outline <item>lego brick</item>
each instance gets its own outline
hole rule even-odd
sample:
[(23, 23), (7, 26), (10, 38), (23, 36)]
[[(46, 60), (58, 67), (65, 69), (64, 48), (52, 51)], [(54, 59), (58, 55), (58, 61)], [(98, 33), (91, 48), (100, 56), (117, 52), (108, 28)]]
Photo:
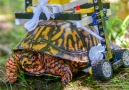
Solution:
[[(68, 13), (58, 13), (55, 15), (55, 19), (54, 20), (82, 20), (82, 14), (78, 14)], [(15, 18), (22, 19), (31, 19), (33, 17), (33, 13), (29, 13), (23, 12), (25, 13), (15, 13)], [(44, 16), (46, 15), (42, 13), (40, 16), (40, 20), (47, 20), (46, 16)], [(107, 16), (111, 15), (111, 9), (107, 9)], [(93, 14), (91, 13), (89, 14), (87, 15), (90, 16)], [(53, 20), (52, 18), (49, 20)]]
[(28, 6), (32, 6), (32, 0), (25, 0), (25, 10), (26, 10)]
[(71, 21), (71, 22), (75, 24), (78, 28), (83, 26), (91, 24), (93, 21), (92, 17), (91, 16), (87, 16), (81, 20), (75, 21), (77, 20)]
[[(64, 13), (58, 13), (56, 14), (55, 15), (55, 19), (54, 20), (81, 20), (82, 19), (82, 15), (80, 14)], [(15, 18), (22, 19), (31, 19), (33, 17), (33, 13), (15, 13)], [(47, 19), (44, 13), (41, 13), (40, 18), (40, 20), (47, 20)], [(49, 20), (53, 20), (52, 18)]]
[(62, 4), (60, 5), (65, 4), (70, 2), (70, 0), (49, 0), (48, 4)]
[[(80, 8), (90, 8), (94, 6), (92, 3), (86, 3), (82, 5), (81, 4)], [(107, 9), (111, 8), (110, 7), (110, 3), (103, 3), (103, 7)]]
[(77, 5), (82, 5), (88, 2), (88, 0), (74, 0), (69, 3), (64, 5), (62, 5), (64, 10), (67, 10), (73, 8)]

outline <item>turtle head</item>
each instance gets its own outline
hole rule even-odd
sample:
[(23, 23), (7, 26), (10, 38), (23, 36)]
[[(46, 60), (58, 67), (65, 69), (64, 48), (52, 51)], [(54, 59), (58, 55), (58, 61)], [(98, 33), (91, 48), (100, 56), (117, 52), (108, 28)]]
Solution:
[(38, 57), (38, 53), (31, 51), (25, 51), (21, 53), (20, 62), (21, 65), (27, 68), (31, 68), (35, 66), (36, 62), (36, 60), (37, 62), (39, 58)]

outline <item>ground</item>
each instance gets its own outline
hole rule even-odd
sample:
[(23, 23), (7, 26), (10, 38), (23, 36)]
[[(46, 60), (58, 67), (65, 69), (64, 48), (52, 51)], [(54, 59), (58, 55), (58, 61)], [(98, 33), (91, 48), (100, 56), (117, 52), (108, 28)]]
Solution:
[[(129, 78), (128, 80), (129, 76), (129, 69), (127, 68), (121, 68), (117, 71), (115, 71), (113, 76), (111, 80), (103, 82), (97, 81), (90, 75), (82, 72), (78, 72), (80, 73), (74, 75), (73, 79), (69, 85), (67, 86), (66, 90), (128, 90), (129, 88)], [(42, 77), (33, 77), (33, 76), (31, 77), (27, 75), (23, 76), (22, 75), (21, 73), (19, 81), (14, 84), (10, 85), (9, 83), (6, 87), (6, 85), (2, 86), (0, 86), (0, 90), (15, 90), (13, 89), (18, 90), (61, 90), (61, 85), (60, 78), (54, 77), (40, 76)], [(3, 67), (0, 67), (0, 74), (2, 78), (2, 73)]]

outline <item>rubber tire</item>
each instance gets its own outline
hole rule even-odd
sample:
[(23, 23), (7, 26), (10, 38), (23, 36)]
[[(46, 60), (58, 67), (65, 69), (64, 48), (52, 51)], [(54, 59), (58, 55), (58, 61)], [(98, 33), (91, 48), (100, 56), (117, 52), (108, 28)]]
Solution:
[(129, 54), (129, 50), (125, 50), (123, 53), (122, 57), (123, 67), (125, 67), (125, 68), (129, 67), (129, 65), (126, 65), (123, 60), (124, 57), (123, 56), (125, 52), (128, 52)]
[[(102, 81), (108, 80), (112, 77), (113, 71), (111, 63), (107, 60), (101, 60), (92, 65), (92, 73), (93, 77), (97, 80), (101, 80)], [(105, 62), (109, 63), (109, 64), (111, 68), (111, 75), (108, 77), (105, 76), (103, 72), (103, 65)]]

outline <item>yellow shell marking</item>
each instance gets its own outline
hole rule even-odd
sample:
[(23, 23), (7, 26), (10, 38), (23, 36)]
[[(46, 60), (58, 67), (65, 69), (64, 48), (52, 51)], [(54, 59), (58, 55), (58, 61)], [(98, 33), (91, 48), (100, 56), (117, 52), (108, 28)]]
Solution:
[(75, 47), (76, 51), (78, 51), (78, 46), (76, 42)]
[(38, 26), (34, 31), (33, 34), (36, 35), (37, 31), (38, 33), (39, 28)]
[(93, 35), (93, 41), (95, 45), (97, 45), (97, 41), (95, 37)]
[(84, 36), (88, 36), (90, 34), (84, 31), (83, 34)]
[(77, 37), (76, 36), (78, 35), (76, 31), (77, 30), (74, 30), (72, 36), (75, 43), (77, 42)]
[(40, 50), (48, 45), (46, 44), (48, 43), (43, 43), (45, 44), (41, 44), (33, 45), (33, 48), (36, 50)]
[(44, 26), (39, 29), (41, 30), (39, 30), (34, 38), (35, 41), (41, 33), (43, 28), (44, 28)]
[(62, 25), (64, 26), (61, 26), (61, 28), (59, 32), (51, 38), (52, 41), (56, 40), (58, 38), (62, 35), (63, 31), (63, 29), (64, 29), (66, 25)]
[(24, 47), (29, 48), (28, 43), (26, 42), (27, 43), (23, 42), (22, 41), (21, 46)]
[(64, 36), (64, 47), (66, 50), (67, 38), (68, 34), (65, 33)]
[(50, 52), (54, 55), (58, 54), (58, 50), (57, 50), (50, 46)]
[(66, 34), (72, 34), (72, 32), (70, 28), (69, 28), (66, 30)]
[(83, 44), (81, 40), (80, 39), (78, 43), (79, 47), (79, 48), (83, 47)]
[(61, 37), (58, 41), (58, 47), (60, 47), (63, 41), (63, 39)]
[(31, 48), (32, 44), (28, 44), (32, 41), (30, 40), (27, 41), (29, 42), (23, 42), (22, 41), (21, 46), (27, 48)]
[(66, 50), (67, 41), (68, 35), (71, 34), (72, 34), (72, 32), (70, 28), (68, 29), (67, 29), (64, 35), (64, 46)]
[(73, 50), (74, 52), (74, 48), (73, 48), (71, 39), (69, 39), (68, 42), (69, 50)]
[(45, 31), (42, 32), (42, 34), (47, 41), (48, 39), (48, 34), (47, 36), (48, 32), (50, 32), (51, 27), (47, 27), (45, 30)]

